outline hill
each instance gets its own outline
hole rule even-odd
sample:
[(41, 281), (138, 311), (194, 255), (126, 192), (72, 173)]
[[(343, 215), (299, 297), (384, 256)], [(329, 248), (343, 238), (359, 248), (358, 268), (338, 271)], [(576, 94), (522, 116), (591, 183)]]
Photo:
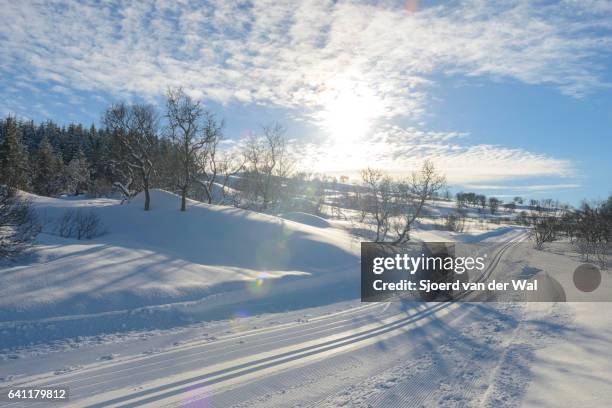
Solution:
[[(106, 199), (72, 199), (31, 196), (34, 205), (46, 225), (31, 259), (18, 265), (3, 269), (0, 275), (0, 321), (5, 321), (118, 311), (147, 306), (196, 300), (222, 293), (225, 302), (235, 299), (248, 300), (249, 296), (263, 298), (272, 294), (277, 287), (287, 291), (305, 284), (312, 285), (342, 273), (356, 273), (358, 262), (357, 245), (341, 230), (326, 230), (275, 217), (229, 207), (216, 206), (190, 201), (187, 212), (179, 212), (179, 198), (174, 194), (160, 190), (152, 190), (151, 212), (142, 211), (142, 195), (123, 205), (118, 201)], [(58, 237), (55, 226), (69, 209), (98, 215), (105, 234), (89, 241)]]

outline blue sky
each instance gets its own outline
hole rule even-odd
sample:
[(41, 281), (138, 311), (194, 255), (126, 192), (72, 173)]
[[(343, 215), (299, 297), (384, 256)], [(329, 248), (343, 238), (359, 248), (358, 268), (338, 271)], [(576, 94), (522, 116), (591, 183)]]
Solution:
[(0, 18), (0, 112), (40, 121), (49, 118), (61, 123), (80, 122), (97, 124), (104, 108), (114, 100), (145, 101), (163, 106), (163, 95), (168, 86), (182, 86), (193, 96), (204, 100), (209, 109), (225, 119), (230, 146), (239, 146), (241, 138), (273, 119), (285, 125), (300, 169), (353, 176), (364, 166), (379, 167), (401, 178), (430, 158), (446, 173), (453, 190), (471, 190), (497, 196), (554, 197), (577, 205), (582, 198), (601, 199), (611, 193), (612, 109), (612, 2), (595, 0), (486, 2), (475, 0), (443, 2), (389, 1), (229, 1), (209, 2), (148, 0), (139, 2), (3, 2)]

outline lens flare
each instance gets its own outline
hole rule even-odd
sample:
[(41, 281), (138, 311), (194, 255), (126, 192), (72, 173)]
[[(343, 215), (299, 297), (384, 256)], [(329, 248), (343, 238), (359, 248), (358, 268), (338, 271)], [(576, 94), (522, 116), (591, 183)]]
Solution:
[(261, 297), (265, 295), (269, 289), (270, 281), (267, 277), (267, 272), (262, 272), (254, 279), (248, 282), (248, 288), (251, 294), (255, 295), (257, 297)]
[(204, 408), (212, 407), (212, 396), (207, 391), (207, 387), (195, 385), (190, 387), (188, 391), (183, 394), (184, 396), (183, 405), (184, 407), (193, 406), (195, 400), (197, 402), (197, 406)]

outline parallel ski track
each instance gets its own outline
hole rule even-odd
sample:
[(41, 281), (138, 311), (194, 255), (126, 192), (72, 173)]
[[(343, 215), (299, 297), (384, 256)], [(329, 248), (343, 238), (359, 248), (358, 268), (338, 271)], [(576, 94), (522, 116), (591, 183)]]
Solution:
[[(404, 317), (373, 328), (289, 351), (210, 372), (140, 391), (84, 406), (91, 408), (114, 406), (124, 406), (135, 407), (160, 402), (164, 400), (198, 388), (220, 383), (262, 370), (283, 365), (292, 362), (313, 359), (320, 355), (349, 345), (353, 345), (383, 335), (419, 321), (451, 306), (455, 302), (444, 302), (429, 306), (406, 317), (404, 313), (396, 314)], [(81, 380), (69, 383), (71, 396), (78, 391), (112, 382), (116, 383), (123, 379), (128, 383), (132, 371), (147, 371), (164, 370), (169, 363), (174, 367), (182, 362), (188, 363), (202, 355), (212, 353), (211, 347), (235, 338), (231, 337), (220, 341), (186, 346), (187, 351), (184, 355), (173, 357), (171, 352), (142, 358), (143, 364), (125, 367), (118, 370), (88, 376)], [(363, 306), (355, 309), (365, 312), (362, 316), (332, 321), (313, 328), (309, 327), (300, 328), (292, 336), (292, 340), (320, 333), (323, 338), (326, 332), (331, 332), (346, 326), (354, 326), (356, 320), (371, 318), (370, 307)], [(475, 282), (486, 282), (498, 265), (505, 252), (520, 241), (520, 239), (502, 245), (487, 268)], [(293, 324), (288, 324), (271, 329), (260, 329), (245, 333), (246, 336), (258, 334), (262, 331), (266, 332), (283, 331)], [(65, 377), (44, 385), (49, 386), (66, 384)], [(282, 334), (266, 337), (266, 344), (270, 345), (270, 339), (286, 337)], [(457, 297), (461, 299), (469, 295), (471, 291), (465, 291)], [(92, 383), (90, 379), (100, 377), (101, 381)], [(82, 376), (83, 371), (74, 372), (73, 376)], [(2, 406), (15, 406), (19, 403), (10, 403)], [(75, 406), (82, 406), (78, 401), (74, 401)], [(148, 361), (157, 357), (157, 361)], [(323, 319), (330, 316), (322, 316)], [(294, 347), (300, 347), (299, 343)]]

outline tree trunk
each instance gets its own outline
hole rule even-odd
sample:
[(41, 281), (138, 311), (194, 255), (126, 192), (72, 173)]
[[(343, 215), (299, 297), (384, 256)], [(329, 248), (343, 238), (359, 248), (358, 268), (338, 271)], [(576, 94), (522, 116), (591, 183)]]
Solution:
[(408, 224), (403, 230), (396, 240), (395, 239), (394, 244), (399, 244), (403, 242), (405, 240), (410, 240), (410, 233), (409, 235), (410, 228), (410, 224)]
[(212, 204), (212, 185), (214, 184), (208, 184), (206, 181), (203, 185), (204, 189), (207, 199), (208, 204)]
[(190, 179), (189, 163), (190, 163), (189, 147), (187, 143), (185, 143), (184, 150), (185, 157), (184, 158), (184, 184), (182, 188), (181, 201), (181, 207), (180, 211), (186, 211), (186, 195), (189, 187)]
[(144, 205), (144, 209), (145, 211), (149, 211), (150, 207), (150, 198), (149, 187), (147, 182), (144, 183), (145, 200)]

